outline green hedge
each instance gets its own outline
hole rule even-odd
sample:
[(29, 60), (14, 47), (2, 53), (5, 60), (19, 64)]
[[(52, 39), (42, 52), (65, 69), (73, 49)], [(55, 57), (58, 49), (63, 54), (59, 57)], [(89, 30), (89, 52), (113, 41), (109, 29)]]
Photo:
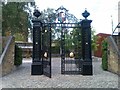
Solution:
[(53, 46), (55, 47), (51, 47), (51, 50), (52, 54), (59, 54), (60, 52), (60, 47), (58, 46)]
[(107, 54), (107, 48), (108, 44), (106, 40), (104, 40), (102, 44), (102, 66), (103, 70), (107, 70), (108, 68), (108, 60), (107, 57), (108, 59)]
[(15, 46), (15, 54), (14, 65), (18, 66), (22, 64), (22, 58), (23, 60), (22, 55), (22, 49), (20, 48), (16, 45)]

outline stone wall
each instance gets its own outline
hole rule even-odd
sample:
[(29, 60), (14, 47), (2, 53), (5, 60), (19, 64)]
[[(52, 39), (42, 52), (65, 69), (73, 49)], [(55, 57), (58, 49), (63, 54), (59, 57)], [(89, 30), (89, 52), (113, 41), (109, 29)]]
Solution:
[[(118, 3), (118, 23), (120, 23), (120, 0)], [(118, 32), (120, 32), (120, 28), (119, 27)]]
[[(6, 75), (6, 74), (10, 73), (16, 67), (14, 66), (14, 47), (15, 47), (15, 39), (11, 35), (7, 41), (6, 45), (5, 44), (4, 50), (0, 58), (0, 67), (2, 67), (2, 76)], [(4, 39), (3, 39), (4, 40)], [(4, 42), (4, 41), (3, 42)]]
[(115, 41), (117, 45), (119, 50), (120, 50), (120, 35), (114, 35), (112, 36)]
[(2, 36), (0, 36), (0, 57), (2, 53)]
[[(120, 53), (118, 47), (119, 44), (117, 44), (112, 36), (111, 36), (107, 38), (108, 44), (108, 70), (112, 72), (120, 75), (120, 70), (119, 72), (120, 64), (119, 66), (120, 62), (120, 54), (119, 56)], [(117, 39), (118, 41), (118, 36)]]

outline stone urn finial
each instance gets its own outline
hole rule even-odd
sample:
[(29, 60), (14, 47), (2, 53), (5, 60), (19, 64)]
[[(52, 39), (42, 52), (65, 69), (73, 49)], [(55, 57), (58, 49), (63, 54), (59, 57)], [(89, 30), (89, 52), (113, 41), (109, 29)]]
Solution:
[(87, 18), (90, 14), (86, 9), (85, 10), (82, 14), (82, 15), (86, 20)]
[(38, 18), (41, 14), (39, 11), (40, 10), (35, 9), (33, 15)]

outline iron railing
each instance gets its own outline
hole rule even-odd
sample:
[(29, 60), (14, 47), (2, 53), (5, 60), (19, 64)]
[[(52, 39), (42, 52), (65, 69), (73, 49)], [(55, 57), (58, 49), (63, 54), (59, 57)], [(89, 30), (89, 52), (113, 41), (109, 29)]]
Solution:
[(117, 28), (120, 28), (120, 21), (118, 24), (112, 32), (112, 36), (113, 35), (116, 33), (118, 36), (120, 33), (120, 32), (116, 32)]

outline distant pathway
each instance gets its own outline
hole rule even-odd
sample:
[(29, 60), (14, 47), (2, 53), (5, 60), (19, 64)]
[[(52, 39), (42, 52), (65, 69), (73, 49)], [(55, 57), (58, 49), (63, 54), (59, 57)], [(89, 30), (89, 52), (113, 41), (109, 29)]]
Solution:
[(93, 76), (89, 76), (75, 75), (61, 75), (60, 72), (60, 58), (53, 58), (52, 61), (52, 78), (49, 78), (43, 75), (41, 76), (31, 76), (31, 59), (24, 59), (24, 61), (22, 65), (15, 71), (8, 75), (3, 77), (2, 80), (2, 87), (5, 88), (118, 88), (118, 76), (115, 74), (105, 71), (104, 72), (101, 68), (101, 61), (99, 60), (94, 60), (93, 63)]

